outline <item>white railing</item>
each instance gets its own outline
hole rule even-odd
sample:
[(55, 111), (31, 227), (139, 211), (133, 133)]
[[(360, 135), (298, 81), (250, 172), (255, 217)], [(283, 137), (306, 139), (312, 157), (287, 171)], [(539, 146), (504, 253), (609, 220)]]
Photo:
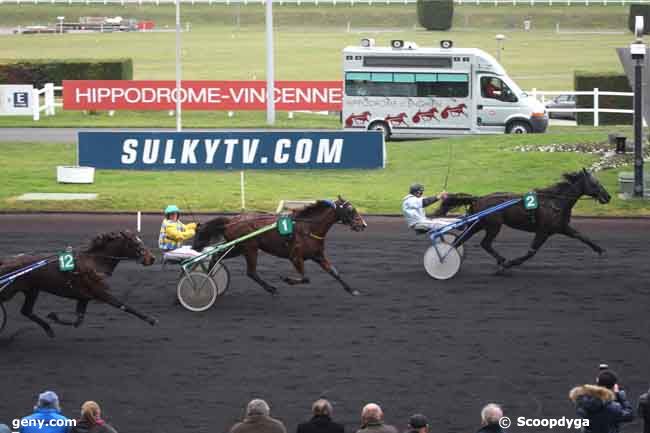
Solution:
[(586, 6), (593, 5), (602, 5), (606, 6), (611, 5), (628, 5), (634, 3), (650, 3), (650, 0), (454, 0), (456, 4), (477, 5), (492, 5), (496, 6), (503, 5), (509, 5), (518, 6), (516, 5), (529, 6), (541, 5), (548, 6), (563, 6), (582, 5)]
[[(64, 106), (61, 101), (57, 101), (55, 93), (62, 91), (62, 86), (56, 86), (52, 83), (46, 83), (42, 89), (33, 89), (33, 120), (37, 121), (40, 120), (41, 112), (44, 111), (46, 116), (51, 116), (55, 114), (55, 108)], [(41, 105), (41, 96), (43, 96), (43, 102)]]
[(620, 92), (600, 91), (599, 88), (594, 88), (593, 91), (540, 91), (535, 88), (530, 91), (531, 96), (539, 100), (544, 104), (547, 103), (546, 96), (571, 95), (589, 95), (593, 96), (593, 108), (557, 108), (547, 109), (547, 112), (555, 112), (578, 113), (582, 112), (589, 113), (593, 113), (593, 125), (597, 127), (599, 124), (599, 119), (600, 113), (634, 114), (634, 110), (630, 109), (622, 109), (600, 108), (600, 96), (625, 96), (634, 97), (634, 92)]

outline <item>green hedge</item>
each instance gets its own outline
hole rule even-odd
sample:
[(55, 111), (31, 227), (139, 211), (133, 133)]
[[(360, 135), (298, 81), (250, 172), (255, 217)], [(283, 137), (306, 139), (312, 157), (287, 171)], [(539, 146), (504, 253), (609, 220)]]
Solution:
[[(622, 92), (632, 92), (626, 75), (619, 72), (610, 72), (596, 73), (576, 71), (574, 75), (574, 87), (576, 91), (592, 91), (597, 87), (599, 91)], [(605, 96), (599, 95), (599, 104), (600, 108), (624, 109), (633, 109), (633, 98), (629, 96)], [(611, 113), (599, 113), (599, 125), (631, 125), (633, 118), (631, 114)], [(576, 103), (577, 108), (593, 108), (593, 97), (590, 95), (578, 95)], [(593, 125), (593, 113), (577, 113), (577, 121), (578, 125)]]
[(80, 60), (36, 60), (27, 59), (23, 60), (0, 60), (0, 84), (33, 84), (38, 87), (42, 87), (46, 83), (54, 83), (59, 86), (63, 80), (129, 80), (133, 78), (133, 64), (132, 59)]
[(634, 33), (635, 27), (635, 16), (644, 16), (644, 34), (650, 34), (650, 4), (631, 4), (629, 9), (628, 22), (628, 27), (631, 32)]
[(454, 9), (454, 4), (453, 0), (417, 0), (417, 10), (418, 20), (421, 26), (428, 30), (435, 30), (442, 31), (449, 30), (452, 25)]

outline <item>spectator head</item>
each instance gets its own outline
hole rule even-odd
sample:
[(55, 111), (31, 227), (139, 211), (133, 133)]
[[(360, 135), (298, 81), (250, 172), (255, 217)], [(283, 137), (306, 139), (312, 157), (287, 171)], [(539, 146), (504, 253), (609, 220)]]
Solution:
[(314, 416), (331, 416), (333, 412), (332, 405), (328, 400), (324, 399), (319, 399), (312, 404), (312, 412)]
[(101, 418), (101, 409), (99, 405), (94, 401), (86, 401), (81, 408), (81, 421), (84, 421), (91, 425), (96, 425)]
[(374, 403), (369, 403), (363, 407), (361, 415), (363, 425), (364, 424), (382, 422), (383, 420), (383, 412), (380, 406)]
[(38, 409), (51, 409), (60, 410), (59, 398), (55, 392), (51, 391), (45, 391), (39, 395), (36, 407)]
[(270, 408), (266, 401), (259, 399), (253, 399), (248, 403), (246, 411), (246, 416), (270, 416)]
[(597, 385), (603, 387), (610, 389), (610, 390), (614, 388), (618, 381), (617, 375), (611, 370), (604, 370), (600, 372), (597, 378)]
[(429, 428), (429, 424), (428, 420), (425, 415), (419, 414), (413, 414), (409, 419), (409, 428), (416, 431), (420, 433), (424, 433), (428, 432)]
[(0, 424), (0, 433), (11, 433), (11, 431), (7, 425), (5, 424)]
[(498, 424), (499, 420), (503, 417), (503, 413), (502, 408), (498, 405), (493, 403), (489, 403), (483, 408), (481, 412), (481, 420), (483, 425), (489, 425)]

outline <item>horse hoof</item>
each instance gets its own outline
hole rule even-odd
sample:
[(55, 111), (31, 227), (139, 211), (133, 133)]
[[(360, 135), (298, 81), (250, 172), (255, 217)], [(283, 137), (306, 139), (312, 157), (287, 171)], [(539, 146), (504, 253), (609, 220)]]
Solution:
[(51, 329), (45, 329), (45, 331), (48, 337), (53, 338), (55, 338), (55, 334), (53, 330)]
[(58, 322), (58, 317), (56, 313), (52, 312), (45, 317), (53, 321)]
[(158, 319), (152, 318), (148, 319), (147, 321), (151, 326), (155, 326), (159, 323)]
[(349, 293), (353, 296), (360, 296), (361, 294), (361, 292), (357, 290), (353, 290)]

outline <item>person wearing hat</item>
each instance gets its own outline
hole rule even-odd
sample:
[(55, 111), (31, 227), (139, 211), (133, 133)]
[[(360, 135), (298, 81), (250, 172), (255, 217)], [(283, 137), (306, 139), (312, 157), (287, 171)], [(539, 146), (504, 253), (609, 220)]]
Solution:
[(32, 414), (21, 419), (21, 426), (19, 430), (20, 433), (68, 433), (72, 423), (68, 418), (61, 414), (59, 399), (56, 393), (52, 391), (45, 391), (39, 395), (36, 405)]
[(587, 384), (573, 388), (569, 395), (570, 400), (575, 403), (577, 416), (582, 419), (588, 419), (589, 425), (583, 428), (584, 433), (600, 432), (611, 433), (618, 433), (621, 423), (633, 421), (634, 417), (634, 410), (631, 404), (627, 399), (624, 391), (619, 387), (617, 375), (611, 370), (607, 369), (600, 371), (596, 381), (596, 385)]
[(159, 237), (159, 247), (165, 257), (166, 260), (178, 261), (197, 256), (201, 253), (195, 251), (188, 246), (183, 246), (183, 242), (192, 238), (196, 234), (197, 223), (183, 224), (180, 220), (180, 209), (175, 205), (170, 205), (165, 208), (164, 212), (165, 216), (161, 225)]
[(428, 420), (425, 415), (419, 414), (413, 414), (409, 419), (408, 426), (408, 430), (404, 433), (429, 433), (429, 424)]
[(426, 215), (425, 208), (439, 201), (447, 198), (448, 194), (444, 191), (436, 195), (428, 197), (423, 197), (424, 190), (424, 186), (420, 184), (412, 184), (409, 189), (409, 194), (403, 198), (402, 207), (402, 212), (406, 220), (408, 227), (416, 231), (427, 231), (438, 228), (456, 221), (456, 219), (446, 218), (429, 219)]

